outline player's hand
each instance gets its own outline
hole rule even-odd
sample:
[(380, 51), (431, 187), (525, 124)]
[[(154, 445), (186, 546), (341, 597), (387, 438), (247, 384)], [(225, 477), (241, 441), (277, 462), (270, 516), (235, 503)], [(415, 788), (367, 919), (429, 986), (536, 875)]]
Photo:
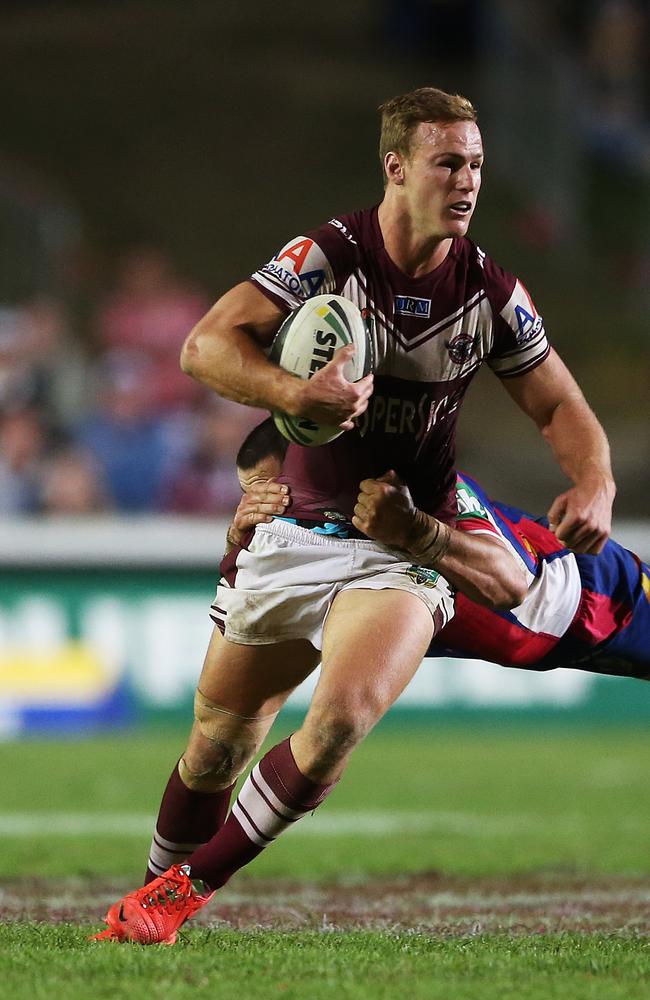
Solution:
[(389, 471), (377, 479), (368, 479), (361, 482), (352, 520), (354, 526), (368, 536), (386, 545), (403, 550), (408, 549), (409, 535), (413, 529), (416, 513), (416, 509), (407, 486), (402, 482), (393, 470)]
[(297, 388), (299, 394), (295, 415), (307, 418), (319, 424), (338, 426), (347, 431), (354, 427), (354, 420), (367, 409), (369, 398), (373, 390), (373, 375), (369, 374), (356, 382), (351, 382), (344, 376), (344, 368), (355, 352), (354, 345), (348, 345), (337, 350), (331, 360), (308, 380), (300, 382)]
[(595, 555), (601, 552), (609, 537), (611, 530), (611, 515), (615, 489), (613, 482), (609, 478), (601, 476), (576, 485), (556, 498), (548, 512), (549, 527), (560, 541), (569, 548), (578, 553)]
[(255, 481), (242, 496), (234, 516), (233, 522), (229, 531), (229, 537), (234, 536), (235, 532), (242, 534), (258, 524), (271, 522), (274, 516), (285, 514), (290, 502), (289, 487), (272, 479)]

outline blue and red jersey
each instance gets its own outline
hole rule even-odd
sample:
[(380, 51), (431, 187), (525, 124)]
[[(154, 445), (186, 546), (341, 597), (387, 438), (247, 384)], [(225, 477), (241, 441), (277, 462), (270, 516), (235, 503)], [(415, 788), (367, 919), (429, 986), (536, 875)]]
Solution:
[(523, 604), (509, 611), (493, 611), (476, 604), (462, 594), (457, 592), (455, 617), (436, 638), (428, 655), (471, 656), (506, 665), (540, 670), (571, 666), (598, 672), (640, 677), (650, 677), (650, 568), (636, 556), (611, 539), (599, 556), (578, 555), (563, 547), (544, 520), (514, 507), (490, 500), (475, 479), (459, 473), (457, 492), (459, 512), (455, 527), (461, 530), (487, 533), (502, 540), (528, 577), (529, 591)]

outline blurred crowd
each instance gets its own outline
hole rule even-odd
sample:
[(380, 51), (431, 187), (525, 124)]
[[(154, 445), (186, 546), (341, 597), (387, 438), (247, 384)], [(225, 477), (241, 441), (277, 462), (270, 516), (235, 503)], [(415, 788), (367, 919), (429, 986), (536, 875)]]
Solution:
[(483, 92), (491, 109), (490, 132), (498, 165), (519, 192), (523, 208), (518, 224), (520, 238), (541, 250), (560, 244), (603, 261), (622, 285), (645, 298), (650, 280), (649, 234), (650, 218), (650, 62), (648, 58), (650, 11), (645, 0), (578, 0), (569, 4), (554, 0), (535, 0), (525, 4), (512, 0), (494, 0), (486, 30), (490, 43), (483, 52)]
[(0, 308), (0, 515), (129, 513), (229, 514), (236, 506), (240, 493), (233, 462), (242, 439), (267, 414), (219, 399), (180, 371), (179, 354), (184, 337), (211, 305), (207, 294), (179, 276), (168, 256), (153, 245), (133, 247), (116, 262), (114, 285), (100, 297), (89, 318), (91, 337), (78, 336), (70, 310), (54, 297), (42, 296)]

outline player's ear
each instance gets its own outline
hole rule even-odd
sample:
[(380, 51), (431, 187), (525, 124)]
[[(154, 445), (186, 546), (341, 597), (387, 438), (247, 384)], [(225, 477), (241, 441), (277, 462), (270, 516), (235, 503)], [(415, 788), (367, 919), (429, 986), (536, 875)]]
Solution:
[(384, 158), (384, 169), (387, 180), (401, 186), (404, 182), (404, 165), (402, 157), (397, 153), (393, 151), (389, 151)]

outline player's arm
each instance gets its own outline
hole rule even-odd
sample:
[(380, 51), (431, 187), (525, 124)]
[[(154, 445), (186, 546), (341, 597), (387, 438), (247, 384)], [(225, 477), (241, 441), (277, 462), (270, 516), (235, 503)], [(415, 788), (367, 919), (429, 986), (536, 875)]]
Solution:
[(352, 523), (367, 535), (389, 546), (408, 552), (417, 564), (434, 568), (454, 586), (475, 602), (495, 610), (506, 610), (521, 604), (527, 592), (527, 584), (524, 574), (512, 556), (500, 541), (486, 536), (457, 530), (416, 508), (407, 487), (403, 485), (393, 471), (380, 478), (362, 481)]
[(318, 423), (333, 424), (351, 430), (354, 418), (363, 413), (372, 390), (372, 375), (367, 376), (355, 383), (348, 382), (342, 372), (354, 348), (350, 346), (340, 349), (331, 361), (307, 381), (296, 378), (268, 360), (265, 353), (286, 314), (251, 283), (245, 282), (234, 287), (219, 300), (189, 334), (181, 351), (181, 366), (184, 371), (225, 398), (248, 405), (308, 418)]
[(611, 514), (615, 491), (608, 441), (602, 427), (587, 403), (578, 385), (556, 352), (551, 351), (548, 358), (528, 373), (505, 380), (503, 384), (520, 408), (532, 418), (549, 444), (559, 465), (574, 485), (555, 499), (548, 512), (549, 522), (557, 537), (565, 544), (578, 552), (596, 554), (603, 549), (611, 530)]

